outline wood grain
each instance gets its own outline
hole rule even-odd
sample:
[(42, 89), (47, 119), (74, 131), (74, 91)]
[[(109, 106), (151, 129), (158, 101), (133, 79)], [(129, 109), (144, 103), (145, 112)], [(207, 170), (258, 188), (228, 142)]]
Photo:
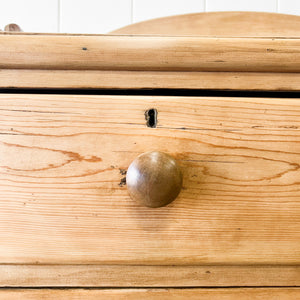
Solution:
[(160, 88), (173, 89), (203, 89), (226, 90), (248, 90), (271, 91), (300, 91), (300, 73), (270, 73), (248, 72), (166, 72), (120, 71), (97, 71), (91, 70), (87, 71), (73, 70), (44, 70), (2, 69), (0, 72), (0, 87), (3, 88), (66, 88), (89, 89), (143, 89), (147, 88), (156, 89)]
[(169, 36), (116, 36), (112, 35), (86, 36), (40, 35), (0, 33), (0, 69), (31, 69), (64, 70), (98, 70), (155, 71), (177, 71), (248, 72), (300, 72), (300, 38), (229, 38), (207, 37)]
[(242, 287), (275, 286), (282, 286), (291, 287), (300, 286), (300, 266), (141, 266), (111, 265), (0, 265), (0, 287), (221, 287), (238, 286)]
[(0, 290), (0, 300), (21, 300), (32, 300), (43, 299), (47, 300), (52, 299), (67, 299), (74, 300), (85, 299), (89, 300), (108, 299), (114, 299), (118, 300), (122, 299), (131, 300), (135, 300), (145, 298), (150, 299), (157, 299), (161, 300), (166, 299), (188, 299), (219, 300), (233, 300), (237, 299), (250, 300), (256, 299), (281, 300), (295, 300), (300, 298), (300, 288), (247, 288), (225, 289), (220, 289), (95, 289), (91, 290), (83, 289), (66, 289), (62, 290), (48, 289), (8, 289)]
[[(175, 97), (38, 95), (11, 95), (1, 94), (0, 99), (0, 166), (0, 240), (0, 263), (95, 264), (199, 265), (300, 264), (300, 204), (299, 200), (300, 118), (300, 99), (221, 98)], [(142, 207), (129, 199), (123, 179), (126, 169), (135, 157), (145, 151), (163, 150), (176, 158), (183, 170), (183, 190), (175, 201), (166, 207), (155, 209)], [(151, 107), (158, 110), (158, 128), (146, 128), (144, 112)]]
[(114, 34), (149, 34), (172, 35), (182, 35), (236, 37), (300, 37), (300, 16), (273, 13), (253, 12), (207, 12), (165, 17), (136, 23), (119, 29), (112, 32)]

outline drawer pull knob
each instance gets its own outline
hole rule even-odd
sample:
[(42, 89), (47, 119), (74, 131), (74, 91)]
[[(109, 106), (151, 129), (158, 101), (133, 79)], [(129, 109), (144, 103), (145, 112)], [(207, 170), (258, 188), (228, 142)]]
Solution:
[(148, 152), (140, 155), (131, 163), (127, 171), (126, 178), (127, 189), (131, 198), (145, 206), (154, 208), (164, 206), (172, 202), (179, 194), (182, 186), (182, 174), (179, 166), (174, 158), (167, 154), (162, 152)]

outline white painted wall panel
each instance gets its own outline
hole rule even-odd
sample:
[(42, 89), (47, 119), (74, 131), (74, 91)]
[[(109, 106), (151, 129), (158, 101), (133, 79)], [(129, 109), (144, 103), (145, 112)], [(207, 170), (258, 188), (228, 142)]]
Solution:
[(300, 0), (278, 0), (278, 11), (279, 13), (292, 14), (300, 15)]
[(130, 24), (133, 22), (173, 15), (202, 12), (205, 11), (254, 11), (275, 12), (300, 15), (300, 0), (0, 0), (0, 30), (9, 23), (17, 23), (24, 31), (31, 32), (54, 32), (77, 33), (105, 33)]
[(133, 22), (137, 22), (145, 20), (150, 19), (166, 16), (184, 14), (190, 13), (203, 12), (205, 8), (205, 0), (133, 0)]
[(29, 32), (57, 32), (58, 28), (58, 0), (0, 0), (0, 28), (3, 30), (5, 26), (10, 23), (17, 23), (23, 30)]
[(206, 3), (206, 11), (250, 11), (271, 12), (276, 12), (277, 10), (277, 0), (207, 0)]
[(60, 0), (60, 32), (71, 33), (108, 33), (108, 32), (131, 23), (131, 0)]

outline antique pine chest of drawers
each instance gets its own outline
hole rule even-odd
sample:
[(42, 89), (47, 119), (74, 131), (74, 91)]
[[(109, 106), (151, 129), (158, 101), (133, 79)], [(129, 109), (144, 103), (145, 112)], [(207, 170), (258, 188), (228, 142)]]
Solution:
[[(1, 33), (0, 38), (0, 282), (0, 299), (167, 299), (300, 299), (300, 132), (300, 17), (260, 13), (211, 13), (164, 18), (127, 27), (109, 35), (81, 35)], [(133, 161), (141, 160), (142, 153), (151, 158), (141, 165), (154, 176), (163, 170), (154, 183), (142, 177), (141, 169), (131, 169), (130, 177), (126, 172)], [(149, 152), (160, 153), (165, 159), (157, 169), (155, 155), (149, 156)], [(168, 197), (173, 193), (164, 203), (152, 203), (153, 198)], [(128, 193), (129, 180), (135, 190)], [(134, 200), (138, 192), (139, 201)]]

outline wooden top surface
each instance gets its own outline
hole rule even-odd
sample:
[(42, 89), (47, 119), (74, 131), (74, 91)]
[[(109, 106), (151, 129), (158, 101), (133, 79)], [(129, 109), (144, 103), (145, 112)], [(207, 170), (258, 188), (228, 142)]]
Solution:
[(148, 34), (171, 35), (209, 36), (230, 37), (300, 37), (300, 16), (274, 13), (254, 12), (208, 12), (204, 13), (198, 13), (165, 17), (136, 23), (111, 32), (115, 34)]

